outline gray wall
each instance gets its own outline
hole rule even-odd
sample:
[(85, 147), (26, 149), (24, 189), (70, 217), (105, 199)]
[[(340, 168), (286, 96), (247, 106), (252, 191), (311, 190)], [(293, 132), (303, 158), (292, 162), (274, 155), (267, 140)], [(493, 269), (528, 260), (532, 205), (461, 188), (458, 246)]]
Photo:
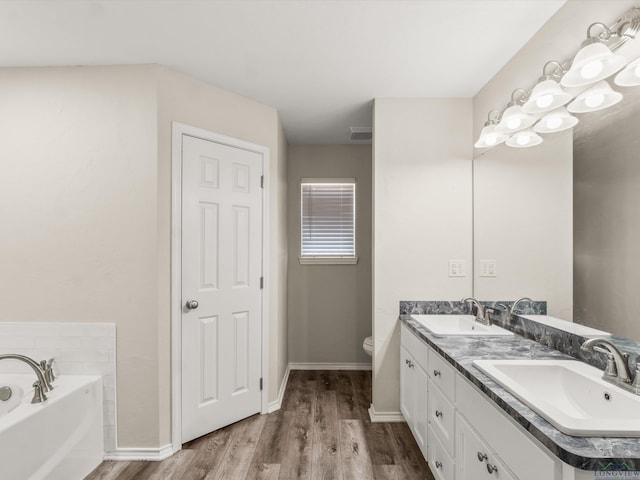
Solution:
[[(362, 340), (372, 332), (371, 299), (372, 280), (371, 263), (371, 220), (372, 149), (370, 145), (323, 145), (311, 146), (291, 145), (288, 151), (289, 260), (288, 275), (289, 361), (295, 363), (370, 363), (371, 358), (365, 354), (362, 348)], [(356, 251), (360, 261), (355, 265), (301, 265), (298, 258), (300, 251), (300, 179), (305, 177), (326, 178), (356, 178)]]
[(582, 323), (640, 341), (640, 324), (637, 317), (637, 297), (640, 290), (640, 248), (640, 165), (638, 153), (640, 149), (640, 109), (638, 92), (625, 91), (626, 99), (608, 112), (590, 114), (591, 119), (583, 118), (581, 129), (576, 130), (574, 150), (574, 321)]

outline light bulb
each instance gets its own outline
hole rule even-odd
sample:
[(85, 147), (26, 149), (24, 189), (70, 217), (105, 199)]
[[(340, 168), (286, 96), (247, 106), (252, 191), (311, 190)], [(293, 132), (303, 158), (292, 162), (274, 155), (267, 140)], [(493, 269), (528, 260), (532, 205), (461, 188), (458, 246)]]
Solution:
[(549, 94), (545, 94), (540, 96), (536, 98), (535, 102), (538, 108), (546, 108), (550, 106), (552, 104), (553, 100), (553, 95)]
[(599, 60), (595, 60), (586, 64), (580, 69), (580, 73), (582, 77), (586, 79), (590, 79), (594, 78), (599, 75), (602, 71), (604, 67), (603, 62)]
[(518, 136), (516, 140), (518, 145), (523, 146), (524, 146), (530, 143), (530, 139), (529, 135), (525, 135), (523, 134)]
[(593, 108), (595, 108), (601, 105), (604, 101), (605, 97), (603, 94), (599, 93), (598, 94), (594, 94), (589, 96), (585, 98), (585, 103), (588, 107)]
[(546, 122), (546, 127), (551, 130), (553, 130), (561, 126), (562, 122), (562, 119), (558, 117), (550, 117)]
[(518, 117), (512, 117), (507, 120), (506, 124), (509, 130), (517, 129), (522, 123), (522, 119)]
[(484, 141), (487, 145), (491, 146), (495, 144), (497, 140), (497, 136), (493, 134), (490, 134), (485, 136)]

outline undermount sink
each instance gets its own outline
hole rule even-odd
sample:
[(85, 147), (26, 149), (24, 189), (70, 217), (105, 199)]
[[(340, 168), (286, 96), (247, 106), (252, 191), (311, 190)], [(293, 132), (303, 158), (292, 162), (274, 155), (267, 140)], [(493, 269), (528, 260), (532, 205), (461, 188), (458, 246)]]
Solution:
[(640, 418), (637, 413), (640, 409), (640, 397), (624, 390), (603, 380), (601, 370), (581, 362), (572, 360), (475, 360), (474, 365), (526, 405), (562, 432), (575, 436), (634, 437), (640, 437)]
[(422, 325), (433, 335), (437, 337), (442, 336), (514, 336), (513, 332), (504, 329), (495, 325), (487, 326), (476, 321), (473, 315), (457, 315), (411, 315), (411, 317)]

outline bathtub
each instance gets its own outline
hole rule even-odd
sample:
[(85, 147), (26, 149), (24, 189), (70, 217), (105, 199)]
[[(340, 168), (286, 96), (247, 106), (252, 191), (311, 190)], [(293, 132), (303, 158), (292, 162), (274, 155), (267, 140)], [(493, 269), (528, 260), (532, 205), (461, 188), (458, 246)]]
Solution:
[(48, 401), (38, 404), (30, 404), (33, 394), (32, 384), (36, 379), (35, 374), (0, 374), (0, 387), (9, 386), (14, 394), (7, 402), (0, 401), (0, 478), (10, 480), (81, 480), (93, 470), (102, 460), (104, 455), (103, 438), (102, 388), (102, 377), (68, 375), (58, 377), (54, 383), (54, 390), (46, 393)]

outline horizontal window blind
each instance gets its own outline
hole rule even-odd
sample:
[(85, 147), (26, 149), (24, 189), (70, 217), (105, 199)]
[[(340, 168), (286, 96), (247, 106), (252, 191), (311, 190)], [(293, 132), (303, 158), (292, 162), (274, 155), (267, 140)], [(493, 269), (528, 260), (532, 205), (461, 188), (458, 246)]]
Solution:
[(355, 183), (301, 183), (301, 190), (301, 256), (355, 256)]

